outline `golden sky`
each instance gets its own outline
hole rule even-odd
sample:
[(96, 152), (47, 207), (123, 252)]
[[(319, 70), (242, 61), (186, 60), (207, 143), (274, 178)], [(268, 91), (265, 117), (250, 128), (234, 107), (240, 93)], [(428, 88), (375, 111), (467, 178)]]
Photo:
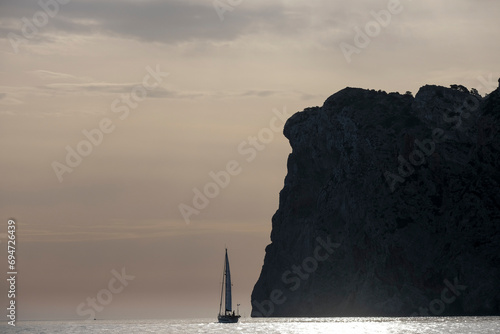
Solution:
[[(214, 316), (218, 309), (224, 246), (228, 247), (233, 274), (234, 304), (241, 303), (241, 314), (250, 315), (250, 292), (258, 277), (286, 171), (286, 159), (291, 150), (282, 133), (285, 118), (309, 106), (321, 106), (327, 97), (346, 86), (414, 93), (424, 84), (448, 85), (456, 83), (476, 88), (484, 95), (497, 87), (499, 46), (498, 42), (500, 2), (492, 0), (291, 1), (205, 0), (169, 1), (151, 0), (123, 1), (113, 0), (15, 0), (0, 3), (0, 144), (1, 198), (0, 253), (6, 264), (7, 220), (14, 217), (17, 223), (18, 297), (20, 319), (86, 319), (76, 311), (79, 305), (108, 287), (114, 269), (135, 277), (96, 314), (97, 318), (160, 318)], [(7, 284), (1, 283), (1, 296), (6, 296)]]

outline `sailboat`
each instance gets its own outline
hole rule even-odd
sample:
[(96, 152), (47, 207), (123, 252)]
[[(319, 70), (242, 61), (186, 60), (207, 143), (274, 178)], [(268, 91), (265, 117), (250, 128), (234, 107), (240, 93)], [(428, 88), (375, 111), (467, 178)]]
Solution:
[[(220, 307), (218, 317), (218, 321), (221, 323), (237, 323), (240, 317), (239, 312), (235, 312), (232, 308), (231, 282), (231, 278), (227, 249), (226, 247), (225, 254), (225, 260), (224, 265), (222, 285), (221, 292)], [(222, 305), (223, 297), (225, 294), (225, 306), (223, 312)]]

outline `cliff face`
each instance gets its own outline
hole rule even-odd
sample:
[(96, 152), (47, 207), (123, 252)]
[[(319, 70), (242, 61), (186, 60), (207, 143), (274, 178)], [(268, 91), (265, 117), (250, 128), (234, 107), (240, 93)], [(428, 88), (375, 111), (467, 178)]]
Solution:
[(466, 90), (424, 85), (415, 96), (347, 88), (329, 97), (322, 107), (309, 108), (292, 116), (285, 125), (284, 133), (293, 149), (288, 159), (288, 172), (280, 195), (279, 208), (272, 219), (271, 245), (267, 245), (263, 268), (252, 294), (252, 316), (399, 316), (422, 315), (500, 315), (500, 88), (483, 98), (470, 94)]

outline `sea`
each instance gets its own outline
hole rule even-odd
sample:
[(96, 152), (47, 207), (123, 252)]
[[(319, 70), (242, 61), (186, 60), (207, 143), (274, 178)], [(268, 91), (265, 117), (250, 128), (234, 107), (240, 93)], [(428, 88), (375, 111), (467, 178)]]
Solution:
[(104, 333), (109, 334), (138, 333), (170, 333), (174, 334), (215, 333), (221, 334), (228, 333), (269, 334), (276, 333), (284, 334), (319, 333), (338, 334), (383, 333), (403, 333), (407, 334), (416, 333), (441, 333), (459, 334), (464, 333), (500, 334), (500, 317), (442, 317), (382, 318), (368, 318), (241, 318), (239, 323), (233, 324), (221, 324), (213, 319), (155, 320), (112, 320), (80, 321), (19, 321), (14, 328), (3, 321), (0, 325), (0, 333), (30, 333), (45, 334), (62, 333), (66, 334), (77, 333)]

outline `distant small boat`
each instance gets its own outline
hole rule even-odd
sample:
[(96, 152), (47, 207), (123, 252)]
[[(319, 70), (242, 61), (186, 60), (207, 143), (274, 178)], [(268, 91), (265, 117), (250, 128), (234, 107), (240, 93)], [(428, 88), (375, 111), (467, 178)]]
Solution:
[[(218, 321), (221, 323), (237, 323), (240, 317), (239, 311), (235, 312), (232, 308), (231, 282), (230, 270), (228, 256), (226, 247), (225, 254), (225, 261), (224, 265), (222, 287), (221, 292), (220, 307), (218, 317)], [(225, 295), (225, 304), (224, 313), (222, 310), (222, 305), (223, 295)]]

